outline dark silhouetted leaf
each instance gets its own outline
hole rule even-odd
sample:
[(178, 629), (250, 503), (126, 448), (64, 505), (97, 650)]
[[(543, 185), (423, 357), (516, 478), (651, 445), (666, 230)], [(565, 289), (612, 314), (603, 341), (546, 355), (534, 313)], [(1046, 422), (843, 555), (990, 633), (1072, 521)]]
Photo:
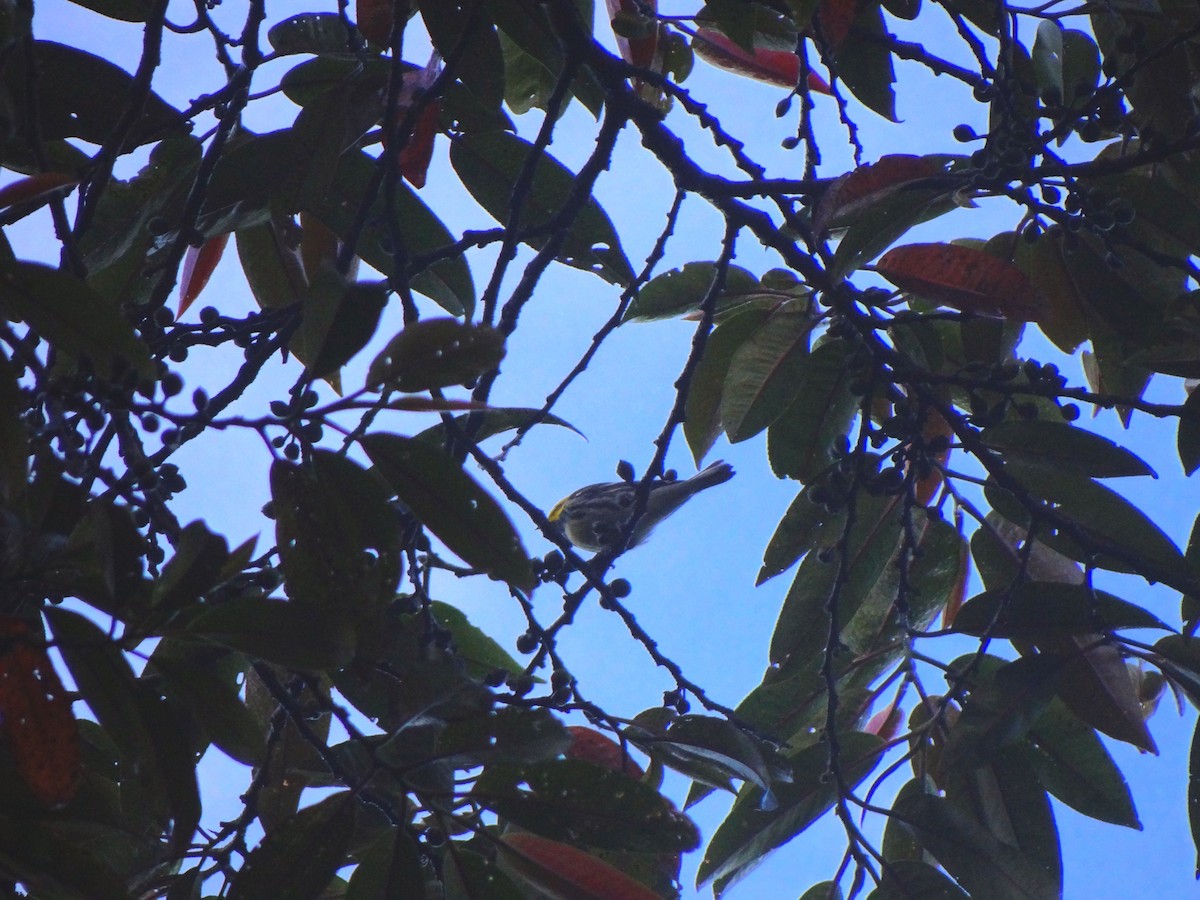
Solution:
[(84, 282), (65, 272), (36, 263), (11, 261), (0, 264), (0, 309), (7, 318), (26, 322), (34, 331), (61, 352), (75, 359), (88, 358), (101, 373), (114, 372), (123, 365), (136, 370), (144, 377), (153, 377), (153, 372), (148, 349), (135, 335), (131, 326), (118, 309)]
[(423, 441), (391, 435), (375, 434), (364, 437), (361, 443), (379, 472), (395, 490), (398, 497), (437, 537), (466, 562), (493, 577), (530, 590), (535, 584), (527, 555), (511, 522), (496, 501), (448, 455)]
[(1028, 421), (1012, 419), (987, 428), (982, 434), (983, 442), (1007, 459), (1030, 465), (1044, 466), (1048, 471), (1060, 471), (1066, 467), (1090, 478), (1100, 478), (1157, 475), (1149, 465), (1129, 450), (1100, 435), (1061, 423), (1038, 419)]
[[(718, 894), (743, 875), (764, 856), (802, 832), (834, 804), (837, 796), (837, 782), (828, 777), (829, 746), (821, 744), (800, 751), (791, 758), (792, 778), (790, 782), (775, 784), (776, 806), (764, 808), (762, 790), (748, 786), (744, 787), (730, 812), (712, 837), (697, 874), (697, 885), (715, 882), (714, 889)], [(839, 742), (840, 772), (847, 786), (852, 787), (864, 778), (877, 764), (882, 743), (874, 736), (856, 732), (841, 735)]]
[[(518, 226), (518, 233), (529, 232), (528, 243), (535, 248), (543, 247), (553, 232), (567, 232), (558, 258), (564, 263), (599, 275), (610, 283), (624, 285), (633, 280), (633, 271), (621, 247), (619, 237), (608, 216), (592, 197), (572, 198), (576, 185), (575, 176), (549, 154), (543, 153), (537, 160), (531, 182), (516, 217), (510, 207), (515, 186), (529, 162), (530, 144), (517, 136), (498, 131), (469, 134), (454, 142), (451, 149), (451, 161), (463, 184), (479, 204), (501, 224)], [(565, 212), (574, 213), (570, 219), (558, 221)]]
[(232, 882), (228, 897), (232, 900), (269, 900), (286, 896), (295, 900), (317, 900), (344, 862), (352, 834), (355, 800), (343, 791), (302, 810), (264, 838), (261, 844), (247, 856), (242, 868)]
[(1091, 589), (1087, 585), (1038, 582), (1024, 582), (1008, 590), (987, 591), (968, 600), (959, 611), (954, 622), (954, 630), (976, 636), (987, 634), (996, 637), (1035, 640), (1050, 635), (1080, 634), (1126, 628), (1168, 628), (1163, 622), (1143, 608), (1103, 591)]
[(550, 834), (568, 834), (588, 846), (642, 852), (681, 852), (697, 847), (701, 838), (694, 824), (653, 788), (619, 772), (576, 759), (563, 759), (517, 767), (490, 766), (475, 784), (472, 794), (476, 801), (500, 816), (530, 830)]

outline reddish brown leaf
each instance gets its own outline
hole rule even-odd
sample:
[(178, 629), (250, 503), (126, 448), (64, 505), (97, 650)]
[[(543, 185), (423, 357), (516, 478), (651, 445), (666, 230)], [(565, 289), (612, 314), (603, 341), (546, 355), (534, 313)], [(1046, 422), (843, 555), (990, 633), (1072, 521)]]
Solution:
[(858, 0), (821, 0), (815, 16), (821, 36), (829, 47), (836, 50), (847, 36), (858, 12)]
[[(939, 439), (945, 439), (947, 447), (937, 454), (937, 461), (944, 466), (951, 452), (948, 443), (953, 437), (953, 430), (940, 413), (935, 409), (929, 409), (922, 427), (922, 435), (927, 443)], [(926, 476), (918, 479), (914, 487), (914, 497), (921, 505), (928, 505), (943, 482), (943, 473), (941, 468), (933, 468)]]
[(80, 739), (70, 700), (44, 648), (34, 643), (28, 624), (15, 616), (0, 616), (0, 733), (7, 743), (18, 772), (32, 793), (43, 803), (52, 808), (62, 807), (72, 799), (77, 789), (82, 766)]
[(904, 711), (893, 702), (872, 716), (863, 728), (865, 732), (876, 735), (885, 741), (889, 741), (896, 737), (906, 718)]
[(510, 852), (500, 854), (501, 866), (540, 891), (546, 896), (558, 900), (661, 900), (657, 893), (613, 866), (578, 848), (529, 833), (505, 834), (501, 839)]
[(301, 231), (300, 246), (300, 255), (304, 271), (310, 281), (315, 277), (316, 273), (327, 266), (334, 264), (338, 253), (339, 241), (335, 233), (311, 213), (301, 210), (299, 217)]
[(417, 188), (425, 186), (427, 170), (431, 160), (435, 138), (439, 130), (441, 109), (441, 99), (435, 99), (427, 104), (421, 112), (406, 143), (398, 156), (401, 175)]
[(1048, 304), (1030, 279), (1014, 265), (984, 251), (969, 247), (940, 243), (909, 245), (893, 248), (876, 263), (876, 270), (900, 289), (928, 300), (960, 310), (1018, 321), (1039, 321), (1047, 312)]
[[(440, 127), (441, 110), (442, 106), (440, 98), (432, 98), (421, 110), (397, 156), (397, 160), (401, 175), (419, 189), (424, 186), (435, 139)], [(435, 82), (442, 69), (440, 58), (435, 52), (422, 70), (406, 75), (399, 99), (396, 122), (398, 127), (403, 123), (407, 112)], [(385, 132), (382, 136), (382, 144), (385, 151), (389, 149), (389, 135)]]
[[(757, 49), (751, 54), (722, 33), (711, 29), (698, 29), (693, 40), (693, 49), (700, 57), (717, 66), (762, 81), (788, 88), (795, 88), (799, 77), (800, 61), (795, 53), (777, 50)], [(828, 83), (814, 72), (809, 71), (807, 81), (808, 89), (819, 93), (830, 94)]]
[(819, 233), (823, 233), (869, 203), (914, 182), (945, 174), (945, 166), (935, 158), (903, 154), (884, 155), (875, 163), (862, 166), (838, 178), (824, 193), (814, 215), (814, 229)]
[[(614, 31), (617, 47), (623, 59), (632, 65), (644, 68), (653, 68), (658, 47), (659, 28), (654, 27), (646, 37), (628, 38)], [(648, 7), (651, 12), (657, 12), (657, 0), (642, 0), (639, 4), (631, 0), (606, 0), (611, 23), (619, 13), (638, 15), (642, 12), (639, 6), (644, 8)]]
[(393, 21), (393, 0), (357, 0), (356, 7), (356, 20), (359, 29), (368, 40), (377, 45), (386, 47), (389, 43)]
[(184, 262), (180, 285), (180, 302), (176, 317), (181, 317), (197, 298), (207, 284), (223, 254), (230, 235), (226, 233), (209, 238), (199, 248), (190, 247)]
[(619, 743), (601, 732), (584, 726), (568, 726), (567, 730), (571, 738), (571, 743), (564, 754), (569, 758), (579, 759), (594, 763), (614, 771), (620, 771), (636, 779), (641, 779), (645, 772), (628, 754)]
[(960, 543), (959, 554), (959, 566), (956, 581), (943, 611), (943, 621), (946, 627), (951, 627), (957, 614), (965, 599), (971, 568), (970, 546), (966, 541)]
[(52, 172), (44, 172), (25, 177), (0, 188), (0, 209), (20, 204), (44, 201), (62, 188), (78, 184), (78, 179), (67, 174)]

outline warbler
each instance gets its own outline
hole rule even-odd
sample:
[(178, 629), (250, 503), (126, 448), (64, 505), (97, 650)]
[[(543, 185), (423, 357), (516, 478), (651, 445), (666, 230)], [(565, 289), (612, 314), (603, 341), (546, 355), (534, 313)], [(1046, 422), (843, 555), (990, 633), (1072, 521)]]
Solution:
[[(634, 508), (638, 485), (632, 481), (594, 484), (578, 489), (556, 504), (548, 514), (549, 520), (559, 525), (572, 544), (587, 551), (598, 552), (614, 547), (626, 531)], [(696, 493), (729, 480), (735, 474), (732, 465), (718, 460), (687, 480), (659, 480), (651, 482), (644, 511), (635, 526), (627, 546), (632, 547), (644, 541), (656, 525), (674, 512)]]

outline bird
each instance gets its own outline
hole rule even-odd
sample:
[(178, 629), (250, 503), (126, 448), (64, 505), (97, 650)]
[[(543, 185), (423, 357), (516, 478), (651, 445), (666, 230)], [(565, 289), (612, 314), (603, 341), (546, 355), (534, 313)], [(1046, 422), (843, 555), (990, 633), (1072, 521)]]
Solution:
[[(592, 484), (577, 490), (558, 502), (549, 512), (548, 519), (560, 527), (569, 541), (580, 549), (597, 552), (613, 549), (626, 533), (634, 509), (638, 486), (635, 481)], [(716, 461), (692, 477), (684, 480), (663, 479), (650, 482), (644, 511), (636, 523), (627, 545), (631, 548), (643, 542), (658, 523), (672, 514), (696, 493), (727, 481), (734, 476), (734, 467), (723, 461)]]

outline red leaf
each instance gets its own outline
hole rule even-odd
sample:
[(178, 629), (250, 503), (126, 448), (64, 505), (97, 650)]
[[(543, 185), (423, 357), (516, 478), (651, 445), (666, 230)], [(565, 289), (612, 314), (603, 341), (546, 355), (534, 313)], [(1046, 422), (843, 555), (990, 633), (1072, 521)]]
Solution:
[[(800, 61), (796, 54), (786, 51), (757, 49), (751, 54), (722, 33), (711, 29), (698, 29), (693, 40), (693, 50), (700, 56), (716, 66), (763, 81), (790, 89), (796, 87), (800, 70)], [(810, 71), (807, 78), (808, 89), (819, 93), (830, 94), (829, 85), (816, 73)]]
[(840, 220), (884, 195), (916, 182), (946, 174), (944, 164), (935, 158), (902, 154), (885, 155), (875, 163), (862, 166), (838, 178), (823, 194), (814, 216), (814, 229), (819, 233), (825, 233), (830, 225), (838, 225)]
[(406, 143), (399, 154), (399, 164), (401, 175), (417, 188), (425, 186), (427, 170), (431, 160), (435, 138), (439, 130), (441, 107), (441, 99), (435, 99), (428, 103), (421, 112)]
[(230, 235), (225, 233), (207, 239), (201, 247), (190, 247), (184, 262), (180, 285), (180, 302), (176, 317), (181, 317), (197, 298), (207, 284), (215, 268), (222, 257)]
[(951, 244), (932, 243), (909, 245), (893, 248), (876, 263), (876, 271), (901, 289), (931, 301), (960, 310), (1019, 321), (1038, 321), (1048, 313), (1048, 303), (1027, 276), (1012, 264), (981, 250)]
[(863, 728), (865, 732), (876, 735), (885, 741), (889, 741), (896, 737), (906, 718), (903, 709), (899, 707), (893, 702), (872, 716)]
[[(613, 31), (618, 49), (623, 59), (632, 65), (642, 68), (653, 68), (658, 45), (659, 29), (655, 26), (647, 37), (628, 38)], [(606, 0), (611, 23), (620, 12), (639, 16), (643, 11), (638, 6), (648, 8), (652, 12), (656, 12), (658, 7), (657, 0), (643, 0), (640, 4), (630, 0)]]
[(529, 833), (505, 834), (500, 840), (511, 850), (500, 855), (501, 866), (555, 900), (661, 900), (658, 893), (613, 866), (578, 848)]
[(24, 620), (10, 616), (0, 616), (0, 733), (7, 742), (16, 768), (29, 789), (42, 803), (54, 808), (65, 806), (76, 794), (82, 765), (80, 739), (70, 700), (44, 648), (34, 643), (28, 624)]
[(72, 176), (55, 172), (44, 172), (25, 177), (0, 188), (0, 209), (20, 204), (46, 200), (62, 188), (78, 184), (78, 179)]
[[(947, 442), (946, 448), (937, 454), (937, 461), (944, 465), (950, 453), (948, 442), (954, 437), (953, 430), (940, 413), (935, 409), (931, 409), (927, 411), (922, 428), (922, 436), (927, 443), (939, 438), (944, 438)], [(914, 487), (914, 496), (918, 503), (928, 506), (943, 481), (943, 473), (941, 468), (933, 468), (928, 475), (918, 479)]]
[(356, 7), (356, 19), (359, 30), (368, 40), (377, 45), (387, 47), (390, 41), (393, 19), (393, 0), (357, 0)]
[(956, 581), (943, 611), (943, 621), (946, 627), (951, 627), (957, 614), (965, 599), (971, 567), (970, 546), (965, 542), (961, 542), (959, 549), (959, 566)]
[(633, 778), (640, 779), (644, 774), (642, 768), (632, 759), (619, 743), (601, 732), (584, 726), (568, 726), (567, 730), (571, 738), (571, 743), (564, 754), (569, 758), (578, 759), (594, 763), (614, 771), (620, 771)]

